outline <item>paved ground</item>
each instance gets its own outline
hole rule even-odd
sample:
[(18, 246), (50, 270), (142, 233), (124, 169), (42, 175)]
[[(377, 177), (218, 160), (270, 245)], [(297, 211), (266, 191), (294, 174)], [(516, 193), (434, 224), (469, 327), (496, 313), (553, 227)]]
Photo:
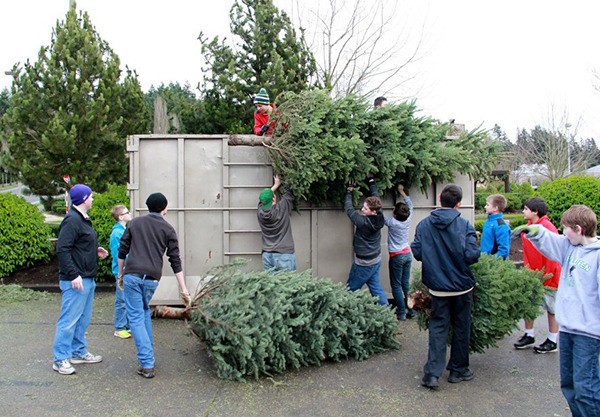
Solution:
[[(517, 334), (500, 341), (500, 348), (472, 356), (471, 363), (476, 376), (473, 381), (450, 385), (443, 379), (439, 390), (433, 392), (419, 386), (419, 380), (427, 349), (427, 333), (419, 331), (415, 321), (401, 323), (401, 350), (375, 356), (363, 362), (349, 361), (293, 371), (252, 382), (242, 383), (220, 380), (216, 375), (210, 359), (197, 340), (189, 334), (182, 321), (154, 320), (154, 329), (157, 363), (157, 377), (147, 381), (135, 373), (135, 355), (132, 341), (112, 337), (112, 295), (103, 293), (97, 295), (92, 323), (89, 329), (90, 350), (105, 357), (102, 364), (77, 366), (77, 375), (62, 376), (51, 370), (51, 345), (60, 304), (59, 294), (53, 294), (50, 301), (0, 305), (0, 350), (2, 357), (0, 379), (0, 415), (37, 417), (72, 416), (142, 417), (209, 416), (395, 416), (569, 416), (568, 408), (559, 389), (558, 354), (536, 355), (531, 350), (515, 351), (511, 345)], [(546, 334), (546, 321), (541, 318), (535, 324), (541, 338)]]

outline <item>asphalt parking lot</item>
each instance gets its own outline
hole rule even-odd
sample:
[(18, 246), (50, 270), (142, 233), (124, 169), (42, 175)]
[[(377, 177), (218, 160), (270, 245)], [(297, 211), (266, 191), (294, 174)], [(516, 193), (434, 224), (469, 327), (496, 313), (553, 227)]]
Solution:
[[(0, 305), (0, 351), (2, 355), (2, 371), (0, 377), (0, 415), (8, 417), (101, 416), (113, 417), (228, 416), (500, 416), (570, 416), (559, 386), (558, 354), (536, 355), (531, 350), (517, 351), (511, 348), (520, 331), (498, 342), (500, 347), (471, 357), (471, 369), (476, 373), (473, 381), (450, 384), (442, 377), (438, 391), (425, 390), (419, 383), (427, 352), (427, 333), (419, 330), (416, 321), (401, 322), (398, 336), (402, 346), (399, 350), (378, 355), (360, 363), (352, 360), (296, 370), (246, 383), (226, 381), (217, 377), (210, 358), (197, 339), (190, 334), (182, 321), (154, 319), (154, 336), (157, 365), (155, 379), (146, 380), (136, 374), (136, 358), (132, 340), (122, 340), (112, 336), (112, 294), (97, 293), (88, 339), (90, 351), (105, 357), (101, 364), (76, 366), (77, 374), (64, 377), (51, 370), (53, 330), (60, 307), (60, 294), (53, 294), (49, 301), (35, 301)], [(540, 340), (547, 332), (545, 317), (541, 316), (535, 323)]]

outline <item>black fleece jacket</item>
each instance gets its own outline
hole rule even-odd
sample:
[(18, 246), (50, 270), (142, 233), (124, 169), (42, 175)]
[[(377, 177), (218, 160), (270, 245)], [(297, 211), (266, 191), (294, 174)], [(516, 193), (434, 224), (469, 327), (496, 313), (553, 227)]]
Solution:
[(58, 232), (57, 251), (59, 266), (59, 280), (63, 280), (72, 281), (80, 275), (83, 278), (93, 278), (97, 275), (98, 269), (98, 251), (97, 235), (92, 226), (92, 222), (84, 217), (76, 208), (72, 207), (62, 221)]

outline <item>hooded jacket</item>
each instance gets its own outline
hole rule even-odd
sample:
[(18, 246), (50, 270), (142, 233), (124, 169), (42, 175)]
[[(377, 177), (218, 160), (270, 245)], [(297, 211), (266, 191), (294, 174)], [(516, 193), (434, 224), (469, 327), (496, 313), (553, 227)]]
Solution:
[(278, 201), (272, 205), (271, 209), (264, 211), (260, 202), (257, 209), (257, 216), (259, 225), (261, 229), (262, 241), (262, 248), (263, 252), (273, 252), (285, 254), (293, 254), (295, 250), (290, 218), (293, 207), (294, 197), (293, 193), (289, 188), (285, 187), (284, 193)]
[(451, 292), (466, 291), (472, 288), (475, 284), (474, 276), (469, 266), (478, 261), (480, 254), (480, 249), (477, 241), (475, 229), (468, 221), (460, 217), (460, 213), (457, 209), (441, 208), (435, 210), (417, 225), (414, 240), (410, 245), (415, 259), (422, 262), (422, 281), (431, 290), (443, 292)]
[[(381, 255), (381, 230), (385, 224), (384, 216), (381, 209), (375, 216), (366, 216), (362, 215), (361, 211), (354, 209), (352, 202), (352, 192), (347, 192), (345, 197), (344, 208), (349, 218), (355, 226), (355, 231), (353, 239), (353, 247), (355, 255), (358, 259), (368, 260), (375, 259)], [(375, 183), (371, 182), (369, 185), (371, 196), (379, 197)]]
[(544, 256), (561, 264), (562, 270), (556, 297), (555, 312), (560, 331), (600, 339), (600, 290), (599, 285), (600, 241), (585, 245), (573, 246), (565, 236), (552, 233), (541, 226), (536, 236), (525, 235), (540, 251)]
[[(533, 244), (522, 234), (521, 236), (523, 249), (524, 263), (529, 269), (536, 270), (544, 270), (544, 274), (550, 274), (551, 276), (544, 281), (544, 286), (557, 289), (561, 272), (560, 264), (543, 256)], [(558, 234), (558, 231), (546, 214), (535, 223), (544, 227), (553, 233)], [(527, 225), (531, 225), (532, 221), (528, 221)]]

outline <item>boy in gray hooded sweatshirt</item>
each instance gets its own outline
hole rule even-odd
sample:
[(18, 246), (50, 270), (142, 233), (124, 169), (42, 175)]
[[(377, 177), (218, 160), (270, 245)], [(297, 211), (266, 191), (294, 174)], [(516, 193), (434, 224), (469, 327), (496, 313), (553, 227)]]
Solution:
[(559, 328), (561, 388), (574, 417), (600, 416), (600, 291), (599, 287), (600, 261), (600, 243), (596, 235), (597, 225), (596, 215), (589, 207), (582, 205), (574, 205), (562, 215), (563, 235), (557, 235), (538, 225), (523, 226), (514, 230), (512, 235), (517, 238), (523, 231), (528, 233), (524, 236), (530, 240), (543, 255), (560, 263), (562, 268), (556, 299), (555, 313)]

